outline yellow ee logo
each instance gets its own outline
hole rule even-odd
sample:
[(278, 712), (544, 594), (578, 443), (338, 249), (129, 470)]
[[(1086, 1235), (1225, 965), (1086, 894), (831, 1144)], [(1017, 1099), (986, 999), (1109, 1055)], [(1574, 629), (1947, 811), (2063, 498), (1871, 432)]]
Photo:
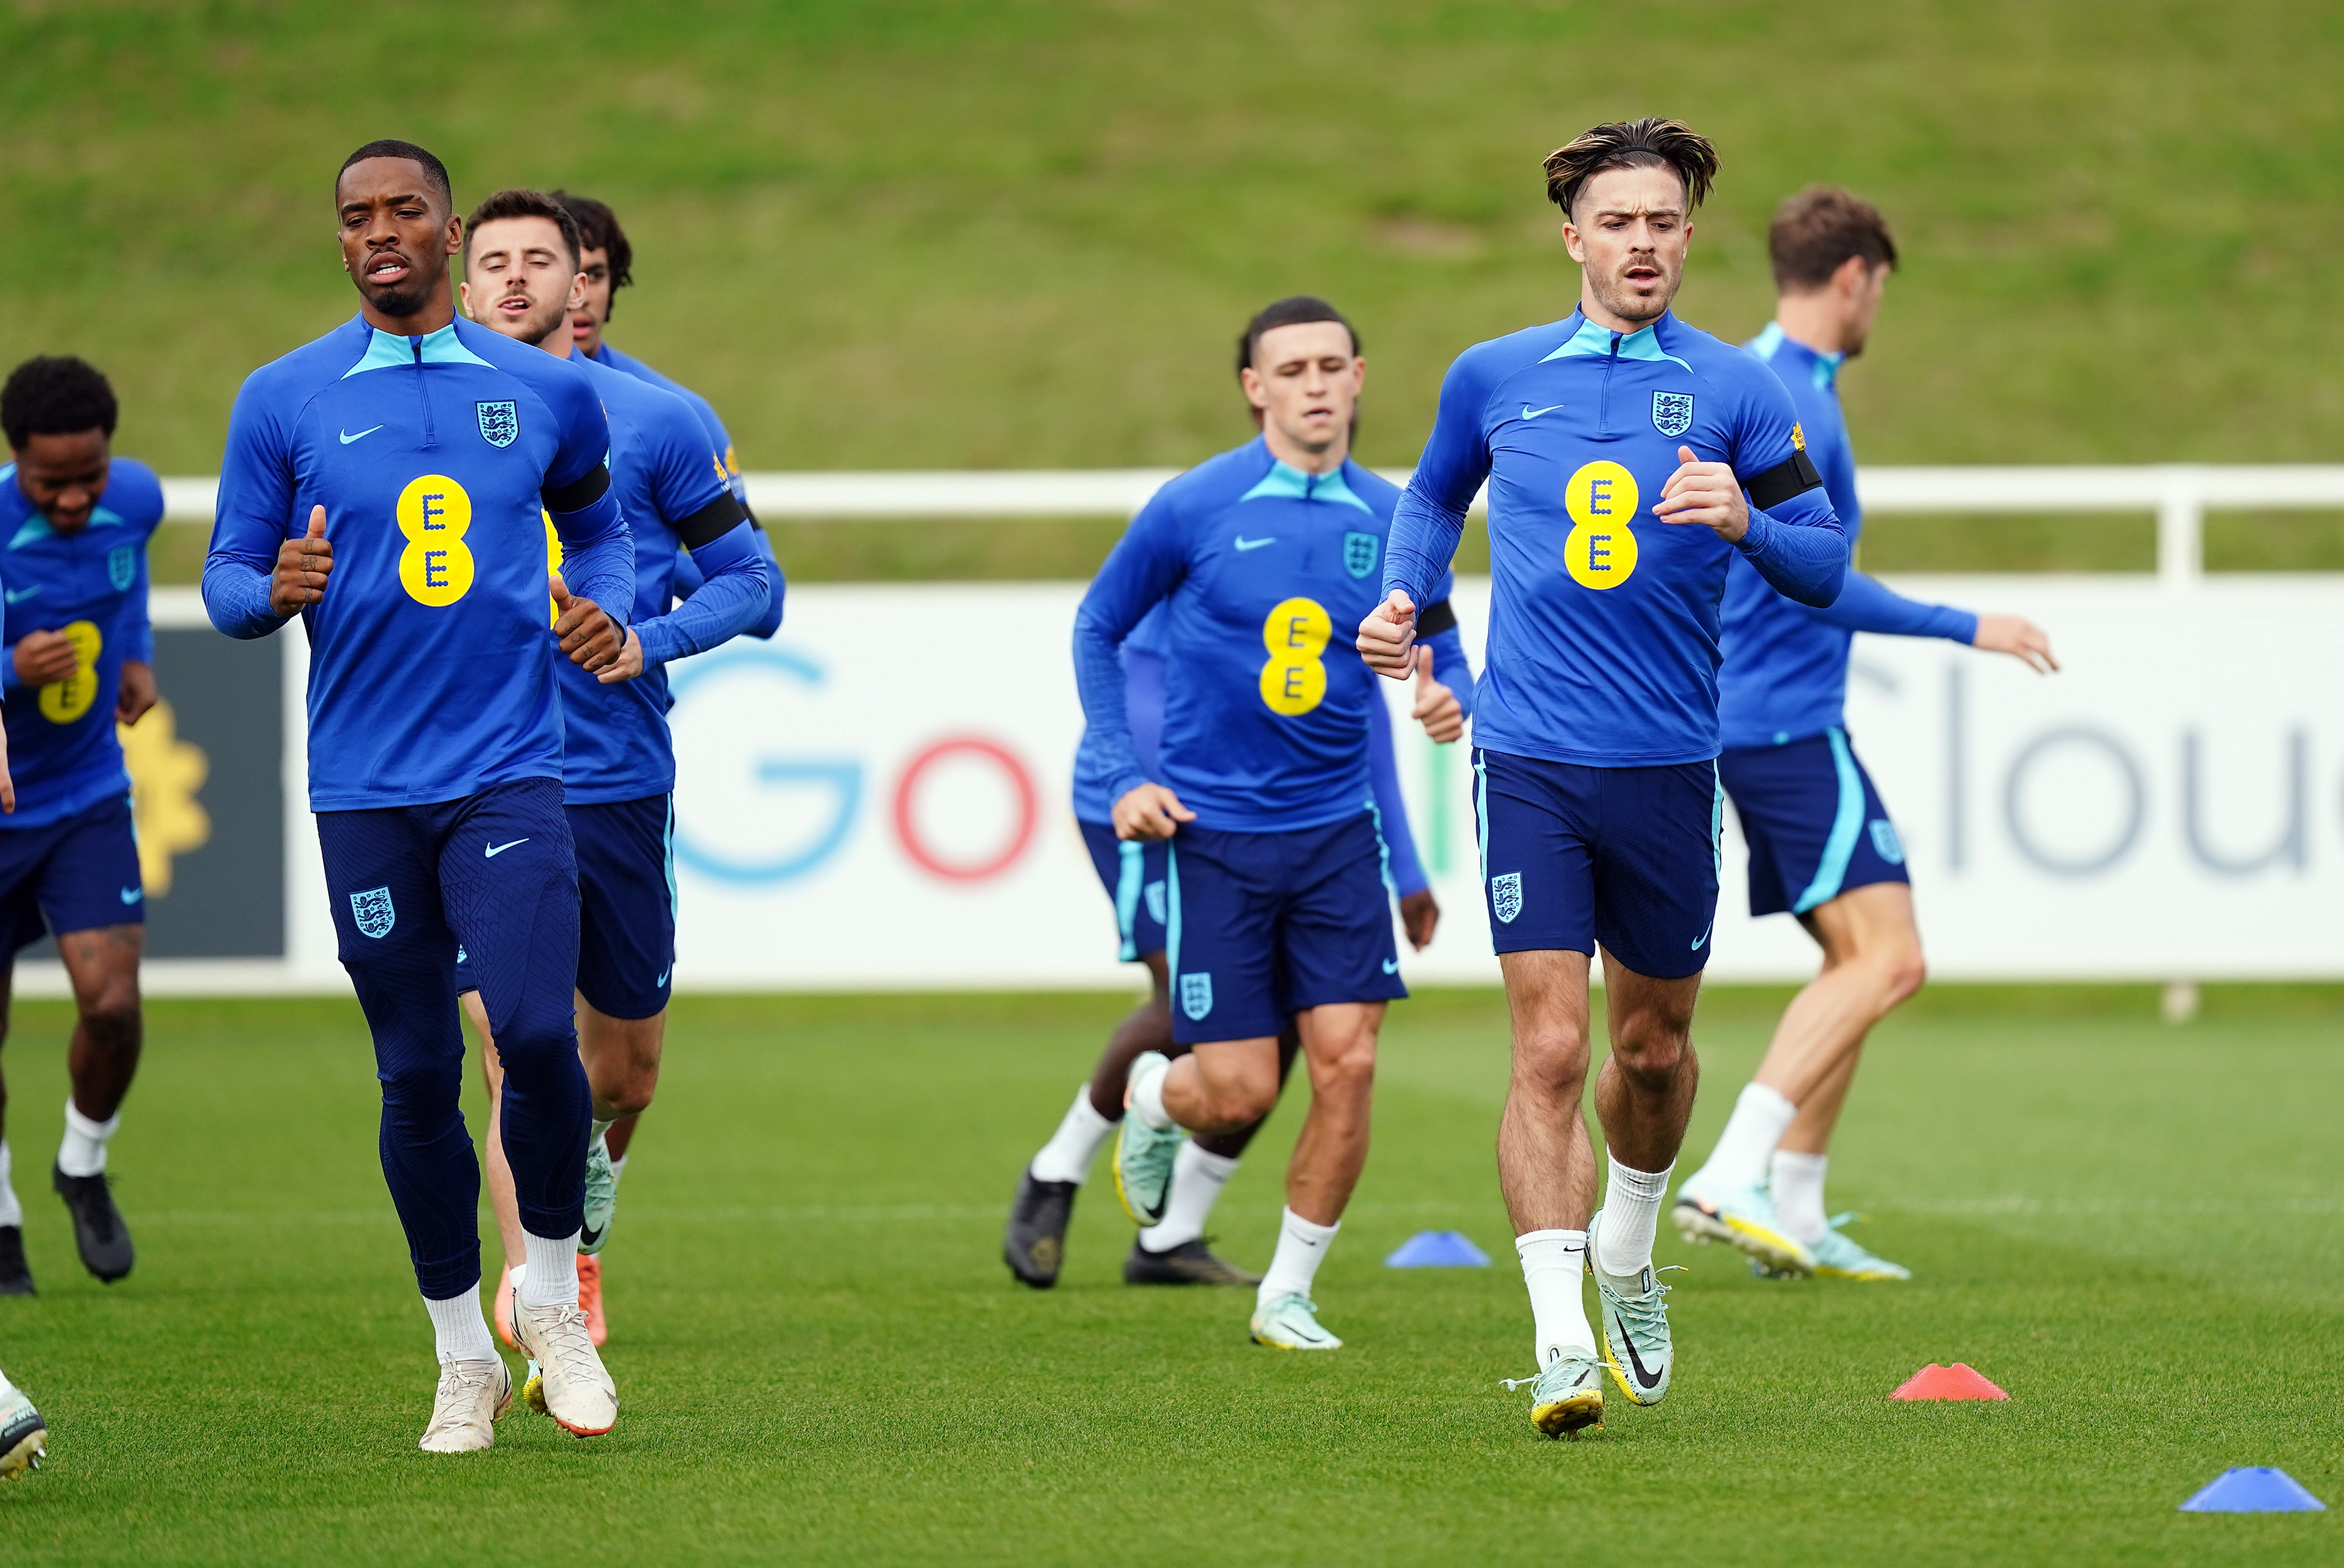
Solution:
[(437, 474), (421, 476), (410, 481), (399, 494), (395, 516), (401, 534), (409, 541), (399, 558), (399, 581), (411, 598), (429, 607), (442, 608), (462, 599), (472, 584), (475, 572), (474, 557), (463, 540), (473, 518), (469, 495), (455, 480)]
[[(541, 510), (547, 544), (547, 568), (549, 576), (560, 571), (564, 556), (563, 548), (557, 530), (551, 521), (549, 511)], [(549, 585), (549, 627), (558, 623), (560, 612), (558, 603), (552, 599)]]
[(96, 669), (102, 647), (102, 636), (94, 622), (86, 620), (70, 622), (60, 630), (71, 648), (76, 663), (72, 673), (39, 688), (37, 703), (40, 713), (53, 723), (72, 723), (88, 712), (95, 702), (98, 684)]
[(1564, 506), (1575, 524), (1564, 545), (1565, 565), (1573, 581), (1589, 589), (1606, 590), (1624, 582), (1635, 571), (1640, 551), (1630, 522), (1637, 514), (1640, 494), (1635, 479), (1623, 466), (1607, 460), (1585, 463), (1568, 480)]
[(1322, 656), (1333, 631), (1330, 618), (1324, 607), (1306, 597), (1293, 597), (1281, 602), (1270, 611), (1262, 627), (1263, 642), (1269, 656), (1259, 673), (1258, 687), (1264, 703), (1273, 712), (1284, 716), (1298, 716), (1313, 710), (1325, 699), (1328, 675)]

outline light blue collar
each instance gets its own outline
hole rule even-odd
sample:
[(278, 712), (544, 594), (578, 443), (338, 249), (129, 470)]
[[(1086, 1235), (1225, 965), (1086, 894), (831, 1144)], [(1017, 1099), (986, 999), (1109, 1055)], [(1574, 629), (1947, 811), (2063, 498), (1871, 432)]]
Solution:
[(457, 336), (457, 323), (452, 320), (448, 326), (416, 339), (373, 329), (366, 353), (340, 379), (347, 379), (372, 370), (407, 367), (418, 362), (419, 355), (414, 345), (420, 343), (419, 361), (424, 364), (469, 364), (490, 368), (488, 362), (463, 345)]
[(1836, 372), (1844, 361), (1845, 356), (1840, 353), (1824, 353), (1788, 338), (1777, 323), (1769, 322), (1763, 330), (1747, 345), (1748, 349), (1761, 359), (1771, 361), (1786, 347), (1810, 360), (1810, 378), (1818, 389), (1831, 389), (1834, 384)]
[[(1580, 328), (1557, 349), (1545, 357), (1541, 363), (1575, 357), (1611, 358), (1614, 352), (1615, 333), (1581, 316)], [(1617, 354), (1620, 359), (1675, 363), (1689, 372), (1692, 369), (1688, 361), (1664, 351), (1657, 341), (1658, 320), (1632, 333), (1617, 336)]]
[(1340, 468), (1325, 475), (1309, 475), (1275, 459), (1269, 471), (1239, 500), (1240, 503), (1258, 499), (1279, 498), (1347, 504), (1372, 516), (1372, 510), (1346, 485)]
[[(12, 550), (55, 536), (55, 531), (43, 513), (35, 510), (18, 528), (8, 542), (7, 549)], [(126, 521), (119, 514), (113, 511), (101, 501), (94, 508), (88, 529), (126, 526)], [(15, 490), (16, 465), (13, 462), (0, 467), (0, 484)]]

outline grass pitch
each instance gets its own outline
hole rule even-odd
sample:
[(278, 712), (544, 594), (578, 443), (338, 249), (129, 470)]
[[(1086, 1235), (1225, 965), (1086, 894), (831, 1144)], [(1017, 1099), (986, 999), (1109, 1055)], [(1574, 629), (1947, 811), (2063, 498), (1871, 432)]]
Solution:
[[(550, 1552), (602, 1561), (1348, 1562), (1642, 1560), (1724, 1562), (2299, 1562), (2344, 1559), (2335, 1515), (2184, 1516), (2175, 1505), (2227, 1465), (2280, 1464), (2333, 1504), (2344, 1503), (2334, 1109), (2344, 1098), (2332, 993), (2215, 993), (2198, 1024), (2162, 1026), (2145, 991), (1931, 993), (1878, 1033), (1836, 1154), (1834, 1199), (1870, 1214), (1864, 1237), (1918, 1272), (1904, 1288), (1758, 1282), (1728, 1252), (1662, 1243), (1681, 1353), (1672, 1397), (1577, 1443), (1541, 1440), (1497, 1379), (1528, 1371), (1528, 1319), (1490, 1153), (1504, 1076), (1503, 1003), (1484, 993), (1436, 994), (1396, 1008), (1383, 1060), (1375, 1157), (1318, 1294), (1349, 1349), (1327, 1358), (1268, 1353), (1245, 1342), (1248, 1292), (1127, 1290), (1116, 1271), (1129, 1236), (1102, 1169), (1083, 1196), (1061, 1287), (1038, 1295), (1012, 1284), (995, 1250), (1015, 1172), (1056, 1117), (1120, 1004), (1115, 997), (680, 1000), (661, 1106), (646, 1124), (607, 1261), (622, 1421), (612, 1438), (580, 1444), (537, 1418), (509, 1417), (492, 1453), (449, 1461), (415, 1452), (433, 1380), (429, 1334), (375, 1161), (371, 1061), (354, 1005), (162, 1002), (113, 1163), (141, 1258), (128, 1281), (105, 1290), (76, 1267), (62, 1210), (41, 1179), (63, 1081), (61, 1009), (21, 1003), (6, 1058), (37, 1299), (0, 1300), (0, 1357), (52, 1419), (51, 1467), (0, 1496), (7, 1562), (509, 1562)], [(1692, 1142), (1704, 1151), (1768, 1032), (1781, 993), (1715, 992), (1696, 1031), (1708, 1077)], [(1216, 1216), (1225, 1250), (1265, 1262), (1299, 1097), (1281, 1109)], [(2008, 1405), (1894, 1406), (1884, 1395), (1929, 1360), (1971, 1361), (2015, 1395)], [(1388, 1271), (1379, 1259), (1424, 1228), (1462, 1229), (1497, 1258), (1490, 1270)]]

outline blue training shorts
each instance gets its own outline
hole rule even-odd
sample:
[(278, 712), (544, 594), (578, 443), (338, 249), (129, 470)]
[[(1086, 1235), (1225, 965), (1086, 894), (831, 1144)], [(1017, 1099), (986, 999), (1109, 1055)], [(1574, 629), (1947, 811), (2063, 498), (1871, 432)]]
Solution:
[(1167, 949), (1167, 840), (1122, 841), (1109, 824), (1082, 821), (1077, 823), (1096, 872), (1114, 905), (1120, 941), (1119, 958), (1127, 963)]
[[(590, 1005), (607, 1017), (627, 1020), (650, 1017), (663, 1012), (671, 996), (675, 946), (676, 898), (672, 797), (662, 794), (628, 802), (564, 806), (573, 843), (580, 901), (580, 941), (575, 986)], [(468, 954), (459, 954), (458, 991), (478, 988)]]
[(1733, 804), (1750, 847), (1749, 899), (1753, 917), (1788, 911), (1802, 915), (1858, 886), (1884, 882), (1909, 883), (1902, 840), (1844, 731), (1835, 728), (1776, 745), (1727, 750), (1719, 758), (1720, 777)]
[(1477, 749), (1475, 791), (1486, 898), (1495, 951), (1573, 950), (1593, 956), (1598, 944), (1632, 972), (1654, 978), (1679, 978), (1700, 972), (1708, 959), (1718, 895), (1723, 798), (1715, 767), (1709, 762), (1642, 767), (1596, 768)]
[(1395, 943), (1383, 845), (1371, 813), (1339, 824), (1283, 832), (1238, 833), (1183, 826), (1171, 841), (1167, 859), (1167, 948), (1171, 969), (1174, 1040), (1184, 1046), (1278, 1036), (1295, 1012), (1323, 1005), (1405, 998)]
[(126, 795), (110, 797), (75, 814), (41, 826), (20, 828), (0, 825), (0, 934), (7, 937), (11, 953), (39, 941), (47, 932), (63, 933), (144, 923), (144, 893), (129, 799)]

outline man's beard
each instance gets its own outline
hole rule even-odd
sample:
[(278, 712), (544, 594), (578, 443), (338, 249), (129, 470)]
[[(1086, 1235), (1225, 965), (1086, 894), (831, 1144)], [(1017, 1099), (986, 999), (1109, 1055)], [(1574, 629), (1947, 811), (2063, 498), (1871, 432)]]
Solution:
[(1662, 290), (1647, 296), (1641, 296), (1630, 289), (1624, 281), (1615, 280), (1609, 286), (1599, 283), (1596, 291), (1599, 300), (1614, 314), (1624, 319), (1642, 322), (1653, 320), (1667, 311), (1676, 291), (1679, 279), (1672, 278)]

